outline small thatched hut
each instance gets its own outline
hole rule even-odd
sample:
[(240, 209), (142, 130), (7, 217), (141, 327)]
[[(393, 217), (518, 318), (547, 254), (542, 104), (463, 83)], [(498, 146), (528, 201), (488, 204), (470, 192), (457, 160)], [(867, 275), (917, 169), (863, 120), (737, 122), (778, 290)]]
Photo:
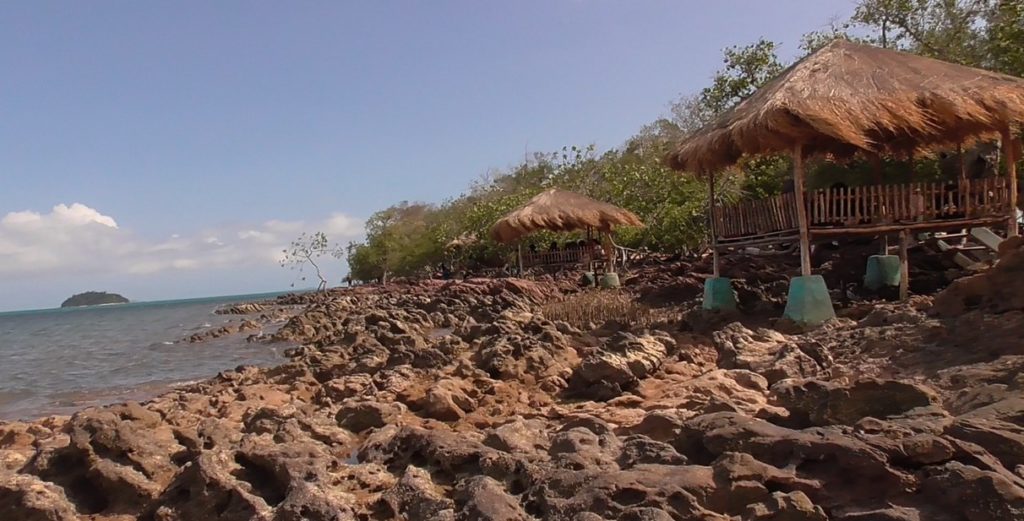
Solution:
[[(501, 218), (491, 227), (491, 237), (499, 243), (511, 243), (526, 235), (541, 230), (546, 230), (558, 232), (587, 231), (588, 236), (593, 232), (603, 235), (610, 241), (610, 235), (614, 228), (625, 226), (643, 226), (643, 222), (632, 212), (608, 203), (598, 201), (583, 195), (558, 189), (550, 189), (535, 196), (530, 201)], [(607, 251), (610, 271), (614, 269), (613, 252)], [(524, 266), (520, 245), (519, 259), (520, 269)], [(558, 258), (574, 259), (574, 255), (562, 255)]]
[(491, 229), (492, 238), (501, 243), (510, 243), (525, 235), (541, 230), (564, 232), (590, 229), (595, 231), (607, 233), (620, 226), (643, 226), (642, 221), (632, 212), (608, 203), (598, 201), (577, 193), (556, 189), (550, 189), (537, 195), (524, 205), (511, 212), (496, 222)]

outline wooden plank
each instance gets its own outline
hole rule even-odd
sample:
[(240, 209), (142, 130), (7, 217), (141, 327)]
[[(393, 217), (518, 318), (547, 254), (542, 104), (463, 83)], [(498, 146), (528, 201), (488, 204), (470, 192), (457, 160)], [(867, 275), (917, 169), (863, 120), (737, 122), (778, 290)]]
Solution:
[(1007, 228), (1007, 237), (1017, 236), (1019, 232), (1017, 223), (1018, 185), (1016, 166), (1016, 159), (1014, 151), (1014, 142), (1012, 132), (1008, 125), (1002, 132), (1002, 147), (1004, 151), (1005, 160), (1007, 167), (1008, 189), (1008, 206), (1009, 218)]
[(804, 167), (802, 153), (802, 144), (797, 144), (793, 150), (794, 172), (794, 185), (795, 199), (800, 239), (801, 274), (808, 277), (811, 273), (810, 252), (810, 239), (809, 228), (804, 201), (805, 196), (804, 183)]
[(900, 232), (900, 276), (899, 294), (900, 300), (906, 300), (909, 296), (909, 262), (908, 258), (909, 232), (905, 229)]
[[(718, 278), (720, 273), (719, 266), (718, 235), (712, 228), (711, 241), (713, 260), (713, 274), (715, 278)], [(709, 195), (708, 200), (709, 208), (713, 214), (716, 207), (715, 180), (714, 172), (713, 171), (709, 173)]]
[(1003, 241), (1003, 239), (987, 228), (981, 227), (976, 228), (972, 228), (969, 233), (977, 241), (993, 251), (998, 251), (999, 244)]

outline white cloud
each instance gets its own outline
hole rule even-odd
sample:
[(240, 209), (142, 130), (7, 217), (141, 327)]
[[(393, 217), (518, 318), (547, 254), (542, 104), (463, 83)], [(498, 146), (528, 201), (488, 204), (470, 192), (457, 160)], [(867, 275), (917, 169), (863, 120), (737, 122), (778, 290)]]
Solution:
[(0, 276), (42, 274), (110, 273), (151, 274), (170, 271), (271, 266), (279, 263), (282, 250), (301, 232), (324, 231), (332, 242), (339, 245), (362, 235), (364, 226), (360, 220), (338, 213), (313, 221), (288, 221), (272, 220), (261, 224), (200, 230), (193, 233), (176, 233), (161, 241), (149, 240), (119, 226), (115, 219), (83, 204), (75, 203), (70, 205), (58, 204), (48, 213), (21, 211), (7, 213), (0, 221)]

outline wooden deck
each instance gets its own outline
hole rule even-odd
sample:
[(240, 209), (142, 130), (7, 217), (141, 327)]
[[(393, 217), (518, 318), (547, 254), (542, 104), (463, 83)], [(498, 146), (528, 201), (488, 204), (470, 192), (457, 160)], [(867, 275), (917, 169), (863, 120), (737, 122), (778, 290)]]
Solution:
[[(1005, 176), (952, 183), (915, 183), (812, 190), (806, 193), (804, 201), (811, 236), (820, 238), (897, 232), (901, 230), (941, 230), (989, 225), (1007, 221), (1011, 203), (1010, 182)], [(796, 196), (790, 193), (768, 198), (715, 207), (713, 223), (719, 246), (749, 246), (791, 241), (799, 237)]]

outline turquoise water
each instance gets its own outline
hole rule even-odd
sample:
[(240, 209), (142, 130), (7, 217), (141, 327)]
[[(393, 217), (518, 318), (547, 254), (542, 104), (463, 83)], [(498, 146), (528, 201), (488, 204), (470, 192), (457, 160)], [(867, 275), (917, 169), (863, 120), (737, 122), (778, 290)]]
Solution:
[(285, 293), (272, 293), (86, 307), (0, 313), (0, 419), (26, 419), (55, 414), (67, 414), (86, 406), (150, 397), (179, 383), (205, 378), (240, 365), (267, 365), (282, 361), (281, 351), (288, 346), (244, 342), (249, 332), (195, 344), (181, 343), (182, 339), (196, 332), (219, 326), (241, 317), (214, 314), (214, 310), (224, 305), (268, 299)]

